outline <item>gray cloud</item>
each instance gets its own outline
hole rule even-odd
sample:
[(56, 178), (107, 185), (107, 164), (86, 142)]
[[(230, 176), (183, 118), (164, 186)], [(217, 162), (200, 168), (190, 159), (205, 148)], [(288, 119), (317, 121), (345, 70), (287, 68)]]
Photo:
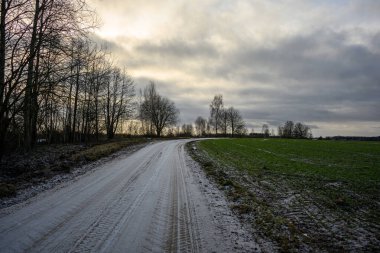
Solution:
[(180, 40), (169, 40), (167, 41), (161, 41), (157, 43), (153, 43), (149, 42), (144, 44), (137, 45), (136, 49), (138, 52), (142, 52), (142, 54), (155, 55), (159, 55), (164, 57), (168, 57), (179, 58), (186, 57), (185, 59), (197, 57), (205, 58), (206, 57), (217, 57), (218, 52), (213, 46), (208, 43), (204, 41), (192, 41), (192, 42)]
[(380, 54), (371, 50), (369, 46), (348, 44), (349, 34), (319, 31), (305, 36), (295, 36), (280, 42), (273, 48), (260, 48), (242, 47), (230, 53), (229, 60), (213, 73), (217, 76), (225, 75), (231, 82), (234, 76), (239, 82), (249, 84), (244, 87), (236, 90), (240, 98), (239, 104), (243, 105), (249, 101), (252, 106), (246, 116), (252, 118), (258, 117), (265, 119), (296, 119), (306, 121), (316, 120), (321, 121), (380, 121), (380, 72), (378, 68), (380, 64)]
[[(344, 134), (357, 134), (355, 127), (360, 126), (363, 135), (376, 134), (377, 128), (373, 126), (380, 123), (380, 20), (380, 6), (378, 1), (372, 0), (365, 1), (353, 0), (307, 2), (299, 0), (294, 0), (291, 6), (285, 1), (264, 2), (255, 0), (249, 1), (242, 0), (234, 2), (221, 0), (186, 2), (177, 2), (163, 1), (162, 6), (156, 2), (147, 0), (140, 4), (133, 1), (125, 1), (117, 0), (115, 12), (132, 11), (127, 22), (146, 28), (146, 22), (139, 21), (139, 15), (152, 16), (152, 27), (146, 31), (158, 31), (150, 37), (133, 37), (135, 30), (113, 37), (98, 39), (109, 41), (109, 49), (114, 51), (122, 64), (127, 66), (135, 78), (138, 88), (142, 88), (151, 80), (157, 81), (159, 91), (174, 101), (181, 110), (181, 118), (183, 122), (191, 122), (199, 115), (207, 117), (209, 104), (214, 94), (220, 93), (224, 95), (226, 106), (233, 106), (241, 110), (249, 125), (255, 127), (267, 122), (273, 128), (287, 120), (301, 121), (310, 124), (318, 133), (330, 135), (343, 125), (350, 125)], [(98, 2), (98, 5), (114, 8), (109, 4)]]

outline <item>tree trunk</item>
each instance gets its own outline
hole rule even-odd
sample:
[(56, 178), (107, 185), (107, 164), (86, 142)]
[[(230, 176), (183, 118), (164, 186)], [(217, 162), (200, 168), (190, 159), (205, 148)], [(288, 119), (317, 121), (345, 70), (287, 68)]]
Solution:
[(71, 133), (71, 142), (74, 142), (75, 140), (76, 125), (77, 113), (78, 98), (79, 92), (79, 83), (80, 67), (80, 63), (78, 63), (76, 77), (76, 88), (74, 102), (73, 120), (72, 130)]
[(39, 15), (40, 9), (39, 0), (35, 0), (35, 11), (33, 21), (32, 35), (29, 47), (29, 57), (27, 73), (27, 77), (25, 94), (24, 103), (24, 147), (25, 151), (29, 151), (32, 147), (32, 105), (33, 80), (34, 62), (36, 53), (37, 37), (37, 26)]
[(71, 126), (72, 120), (72, 110), (71, 106), (72, 102), (72, 98), (73, 82), (72, 77), (74, 69), (74, 59), (73, 61), (74, 56), (74, 52), (72, 50), (71, 52), (71, 57), (70, 76), (70, 85), (68, 99), (67, 109), (67, 113), (65, 125), (65, 129), (64, 130), (67, 137), (68, 142), (72, 142), (72, 130), (71, 132), (72, 124)]
[(0, 28), (0, 111), (1, 113), (0, 118), (0, 123), (3, 116), (4, 109), (4, 105), (3, 103), (4, 99), (5, 79), (5, 29), (6, 21), (5, 19), (7, 10), (6, 9), (6, 2), (5, 0), (1, 0), (1, 7)]
[[(39, 110), (38, 99), (40, 85), (39, 84), (39, 77), (40, 73), (39, 70), (40, 66), (41, 48), (43, 38), (44, 16), (44, 9), (46, 8), (41, 6), (39, 10), (40, 15), (39, 20), (40, 20), (40, 24), (38, 34), (38, 41), (36, 42), (36, 46), (35, 55), (36, 61), (34, 74), (34, 78), (31, 97), (31, 147), (33, 148), (34, 144), (36, 143), (37, 135), (37, 122)], [(49, 75), (49, 72), (46, 74)]]
[(81, 142), (85, 141), (86, 123), (86, 110), (85, 106), (87, 98), (88, 93), (87, 90), (87, 75), (86, 73), (83, 87), (84, 89), (84, 99), (82, 103), (82, 121), (80, 135), (80, 140)]
[(114, 137), (114, 133), (110, 125), (107, 129), (107, 138), (109, 139), (113, 139)]
[(99, 139), (99, 127), (98, 110), (98, 90), (96, 91), (95, 100), (95, 127), (96, 141), (100, 140)]
[(5, 20), (7, 10), (6, 9), (6, 2), (5, 0), (1, 0), (1, 6), (0, 29), (0, 162), (4, 151), (5, 137), (8, 127), (9, 123), (7, 123), (7, 119), (5, 116), (6, 106), (4, 103), (5, 78), (5, 23), (6, 25)]
[(0, 160), (1, 162), (2, 157), (5, 152), (5, 141), (8, 125), (9, 127), (9, 120), (5, 117), (0, 119)]
[(32, 149), (35, 143), (36, 143), (37, 135), (37, 121), (39, 108), (38, 102), (39, 86), (38, 81), (39, 83), (39, 65), (40, 57), (39, 48), (37, 49), (36, 60), (36, 65), (35, 69), (33, 87), (31, 97), (31, 110), (30, 108), (31, 114), (31, 147)]

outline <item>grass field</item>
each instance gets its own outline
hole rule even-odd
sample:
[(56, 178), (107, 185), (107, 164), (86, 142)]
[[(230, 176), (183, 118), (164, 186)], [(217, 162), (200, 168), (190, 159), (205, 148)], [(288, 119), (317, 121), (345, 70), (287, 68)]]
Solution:
[(197, 142), (198, 150), (192, 152), (192, 156), (202, 164), (206, 172), (218, 182), (233, 202), (233, 207), (265, 237), (272, 239), (281, 250), (290, 250), (365, 251), (379, 250), (380, 218), (380, 142), (323, 141), (275, 139), (219, 139)]

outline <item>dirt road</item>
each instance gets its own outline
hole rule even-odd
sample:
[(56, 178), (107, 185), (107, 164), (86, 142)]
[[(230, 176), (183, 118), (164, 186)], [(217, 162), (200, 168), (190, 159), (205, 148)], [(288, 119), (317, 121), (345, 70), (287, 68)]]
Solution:
[(2, 210), (0, 217), (0, 252), (240, 252), (260, 251), (257, 245), (247, 234), (229, 210), (223, 197), (208, 181), (198, 169), (190, 165), (184, 149), (185, 140), (175, 140), (151, 144), (127, 157), (118, 158), (104, 164), (93, 171), (62, 187), (58, 187), (39, 195), (29, 203), (9, 210)]

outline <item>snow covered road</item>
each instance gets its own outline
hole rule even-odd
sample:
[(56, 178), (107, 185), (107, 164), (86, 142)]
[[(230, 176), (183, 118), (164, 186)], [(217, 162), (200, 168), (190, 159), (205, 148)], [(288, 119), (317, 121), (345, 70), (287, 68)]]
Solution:
[(58, 187), (41, 194), (31, 202), (16, 209), (9, 213), (4, 212), (0, 216), (0, 252), (213, 252), (229, 252), (258, 250), (257, 245), (251, 238), (241, 236), (246, 234), (228, 209), (225, 201), (218, 191), (210, 185), (202, 173), (188, 164), (188, 158), (184, 150), (184, 145), (188, 140), (174, 140), (151, 144), (127, 157), (116, 158), (63, 187)]

